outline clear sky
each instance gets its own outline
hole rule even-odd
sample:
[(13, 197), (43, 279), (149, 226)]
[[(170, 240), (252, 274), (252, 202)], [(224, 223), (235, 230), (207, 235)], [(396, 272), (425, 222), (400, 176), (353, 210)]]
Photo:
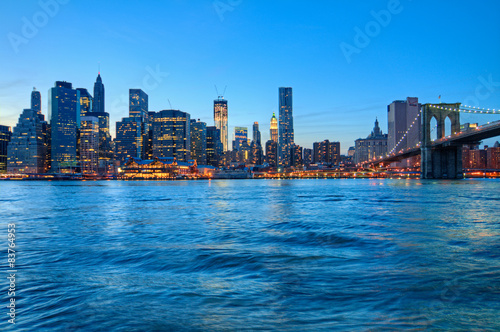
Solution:
[[(173, 107), (213, 125), (213, 101), (217, 96), (214, 85), (221, 91), (228, 85), (224, 97), (228, 100), (230, 134), (237, 125), (251, 127), (254, 121), (259, 121), (264, 142), (269, 138), (269, 124), (272, 113), (278, 111), (278, 87), (293, 86), (295, 142), (309, 149), (314, 141), (340, 141), (343, 153), (358, 138), (369, 135), (377, 116), (383, 131), (387, 133), (387, 104), (414, 95), (421, 103), (437, 102), (440, 94), (443, 102), (461, 102), (487, 108), (500, 109), (500, 1), (425, 1), (395, 0), (371, 1), (330, 0), (320, 1), (181, 0), (149, 1), (101, 1), (49, 0), (34, 1), (2, 0), (0, 4), (2, 19), (0, 25), (0, 124), (14, 126), (22, 109), (29, 107), (31, 89), (35, 87), (42, 92), (42, 111), (46, 115), (48, 90), (56, 80), (65, 80), (92, 92), (99, 65), (106, 92), (106, 111), (110, 113), (112, 136), (116, 121), (128, 115), (128, 88), (142, 88), (149, 96), (149, 110), (157, 111)], [(463, 115), (462, 122), (486, 122), (500, 119), (498, 115), (481, 116)]]

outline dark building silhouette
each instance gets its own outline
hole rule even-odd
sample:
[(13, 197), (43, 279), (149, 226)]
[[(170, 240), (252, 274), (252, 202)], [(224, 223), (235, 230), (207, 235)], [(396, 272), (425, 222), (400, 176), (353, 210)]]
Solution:
[(92, 111), (95, 112), (105, 112), (105, 90), (103, 82), (102, 84), (102, 79), (99, 71), (96, 81), (94, 85), (94, 98), (92, 107)]
[(270, 140), (266, 142), (266, 160), (270, 167), (277, 167), (278, 161), (278, 151), (277, 142), (273, 141), (274, 140)]
[(214, 167), (219, 167), (221, 158), (223, 153), (223, 149), (222, 144), (220, 140), (220, 130), (213, 126), (206, 127), (207, 133), (206, 135), (207, 139), (207, 164)]
[(197, 121), (193, 119), (190, 124), (191, 152), (191, 159), (196, 160), (198, 165), (207, 165), (207, 127), (205, 122)]
[(41, 111), (41, 93), (34, 88), (31, 94), (31, 109), (35, 111), (38, 114), (42, 114)]
[(10, 127), (2, 125), (0, 125), (0, 173), (3, 173), (7, 171), (7, 161), (8, 149), (8, 145), (11, 139), (12, 131), (11, 133)]

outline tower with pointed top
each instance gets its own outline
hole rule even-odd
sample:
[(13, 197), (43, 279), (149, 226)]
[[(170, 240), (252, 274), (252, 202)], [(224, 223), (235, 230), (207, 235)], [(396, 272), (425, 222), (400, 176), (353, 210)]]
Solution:
[(270, 137), (271, 141), (278, 143), (278, 122), (274, 112), (273, 113), (270, 125)]
[(94, 85), (94, 98), (92, 106), (92, 112), (105, 112), (105, 90), (99, 71), (96, 81)]

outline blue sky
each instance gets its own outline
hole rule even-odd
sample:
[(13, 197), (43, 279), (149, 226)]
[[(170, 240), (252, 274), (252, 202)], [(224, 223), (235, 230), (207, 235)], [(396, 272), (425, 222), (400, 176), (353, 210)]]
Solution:
[[(143, 88), (149, 96), (149, 109), (156, 111), (173, 107), (213, 125), (213, 99), (217, 97), (214, 84), (222, 91), (227, 84), (225, 96), (229, 104), (229, 125), (232, 134), (235, 126), (251, 126), (254, 121), (259, 121), (264, 141), (269, 138), (269, 122), (273, 112), (278, 110), (278, 87), (293, 86), (295, 142), (305, 147), (312, 147), (313, 142), (327, 139), (340, 142), (343, 153), (357, 138), (369, 135), (377, 116), (383, 131), (387, 132), (387, 104), (414, 95), (423, 103), (437, 102), (440, 94), (443, 102), (463, 102), (486, 108), (500, 108), (500, 2), (496, 1), (330, 1), (252, 1), (248, 0), (148, 1), (130, 1), (110, 2), (66, 0), (18, 1), (0, 1), (1, 22), (0, 27), (0, 61), (3, 65), (0, 80), (0, 124), (14, 126), (23, 108), (29, 107), (31, 89), (35, 87), (42, 92), (42, 111), (47, 114), (47, 95), (56, 80), (65, 80), (92, 92), (99, 65), (106, 90), (106, 109), (111, 115), (111, 132), (114, 137), (115, 122), (128, 115), (128, 88)], [(462, 122), (486, 122), (500, 119), (498, 115), (482, 116), (462, 115)], [(367, 37), (356, 39), (359, 30)], [(345, 56), (345, 48), (356, 51)]]

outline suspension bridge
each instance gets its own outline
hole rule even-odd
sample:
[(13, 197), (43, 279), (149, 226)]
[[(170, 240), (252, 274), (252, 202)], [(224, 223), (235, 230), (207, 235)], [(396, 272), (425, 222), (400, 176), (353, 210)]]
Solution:
[[(370, 167), (375, 167), (381, 164), (386, 164), (403, 160), (417, 155), (421, 155), (421, 179), (463, 179), (462, 150), (463, 145), (478, 145), (482, 140), (500, 135), (500, 121), (489, 122), (480, 126), (461, 130), (460, 113), (487, 114), (500, 114), (500, 110), (490, 109), (483, 109), (454, 103), (452, 104), (423, 104), (419, 112), (397, 144), (385, 155), (364, 162), (361, 166)], [(418, 134), (420, 140), (413, 146), (403, 148), (409, 133), (420, 130)], [(447, 118), (451, 121), (451, 134), (445, 137), (445, 124)], [(436, 129), (437, 139), (431, 140), (431, 134)], [(437, 125), (431, 128), (431, 123), (435, 119)]]

